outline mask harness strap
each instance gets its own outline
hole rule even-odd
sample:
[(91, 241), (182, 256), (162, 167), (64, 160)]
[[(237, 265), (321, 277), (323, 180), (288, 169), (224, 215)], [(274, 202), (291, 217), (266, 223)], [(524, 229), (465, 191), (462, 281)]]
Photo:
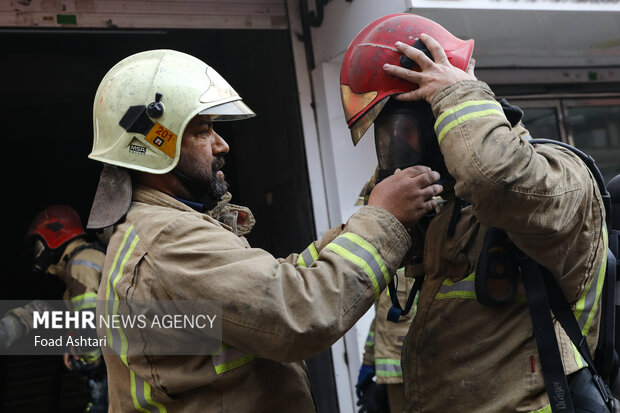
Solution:
[(409, 294), (404, 308), (402, 308), (397, 296), (398, 279), (398, 275), (394, 274), (394, 275), (388, 284), (388, 288), (392, 304), (392, 305), (387, 314), (387, 319), (392, 322), (398, 323), (400, 317), (408, 314), (414, 302), (416, 294), (421, 288), (424, 277), (422, 276), (415, 277), (414, 284)]

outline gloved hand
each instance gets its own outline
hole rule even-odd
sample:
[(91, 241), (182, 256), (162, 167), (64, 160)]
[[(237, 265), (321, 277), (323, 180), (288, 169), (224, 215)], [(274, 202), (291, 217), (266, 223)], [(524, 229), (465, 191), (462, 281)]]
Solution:
[(370, 383), (366, 385), (362, 395), (358, 400), (357, 405), (360, 406), (358, 413), (390, 413), (386, 385), (382, 384), (378, 384), (374, 381), (370, 380)]
[(499, 102), (501, 105), (505, 115), (507, 119), (513, 127), (519, 123), (523, 117), (524, 113), (522, 109), (517, 106), (512, 105), (505, 99), (501, 99)]
[(372, 378), (376, 375), (375, 371), (374, 366), (363, 364), (362, 365), (359, 371), (357, 384), (356, 385), (356, 392), (358, 399), (362, 397), (363, 392), (364, 392), (366, 387), (372, 382)]

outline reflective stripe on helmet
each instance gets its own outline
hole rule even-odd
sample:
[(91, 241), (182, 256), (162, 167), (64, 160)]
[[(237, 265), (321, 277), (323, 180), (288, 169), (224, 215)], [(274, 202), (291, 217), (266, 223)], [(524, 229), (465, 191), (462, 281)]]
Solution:
[(480, 101), (468, 101), (454, 107), (442, 113), (435, 123), (435, 130), (437, 138), (440, 143), (446, 134), (456, 126), (471, 119), (487, 116), (498, 115), (506, 118), (500, 104), (493, 100), (482, 100)]
[(372, 245), (356, 234), (350, 233), (345, 233), (335, 239), (325, 247), (362, 268), (368, 276), (375, 290), (375, 298), (378, 299), (382, 290), (385, 289), (391, 278), (384, 263), (376, 249)]

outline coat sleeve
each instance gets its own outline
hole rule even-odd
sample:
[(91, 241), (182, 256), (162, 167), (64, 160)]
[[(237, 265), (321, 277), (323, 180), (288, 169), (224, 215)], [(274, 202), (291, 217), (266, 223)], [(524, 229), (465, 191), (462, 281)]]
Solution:
[(166, 226), (151, 249), (153, 268), (163, 287), (175, 299), (213, 300), (222, 304), (222, 337), (224, 342), (258, 357), (282, 361), (303, 360), (327, 348), (343, 335), (369, 308), (385, 287), (410, 246), (410, 237), (404, 227), (389, 213), (377, 207), (363, 207), (349, 219), (340, 234), (321, 248), (320, 242), (311, 263), (300, 264), (301, 253), (296, 259), (278, 260), (264, 250), (244, 247), (240, 239), (233, 234), (207, 221), (188, 215), (178, 219)]
[[(484, 82), (464, 80), (436, 93), (431, 104), (436, 117), (435, 130), (449, 172), (456, 180), (455, 189), (456, 195), (472, 203), (476, 215), (483, 225), (504, 228), (521, 248), (529, 249), (528, 253), (554, 245), (566, 245), (584, 230), (583, 223), (590, 221), (603, 212), (591, 210), (600, 207), (597, 197), (598, 191), (587, 167), (576, 155), (556, 145), (549, 144), (533, 146), (523, 137), (529, 135), (520, 124), (512, 128), (490, 89)], [(599, 229), (593, 229), (595, 241), (601, 233)]]

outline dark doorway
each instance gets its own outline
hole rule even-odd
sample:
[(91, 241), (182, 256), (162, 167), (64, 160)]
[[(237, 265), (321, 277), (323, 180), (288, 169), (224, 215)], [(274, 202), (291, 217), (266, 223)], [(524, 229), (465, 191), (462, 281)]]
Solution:
[[(0, 105), (4, 154), (2, 165), (3, 189), (2, 215), (3, 221), (2, 260), (6, 264), (2, 274), (1, 299), (34, 299), (36, 288), (25, 274), (20, 274), (16, 263), (24, 234), (36, 212), (53, 203), (63, 203), (73, 206), (86, 221), (100, 172), (100, 164), (86, 158), (92, 146), (92, 104), (99, 81), (116, 62), (136, 52), (156, 48), (169, 48), (186, 52), (204, 60), (226, 78), (258, 116), (252, 119), (230, 123), (215, 123), (216, 131), (227, 140), (231, 148), (224, 171), (231, 186), (232, 202), (250, 207), (256, 216), (257, 224), (248, 238), (253, 246), (264, 248), (276, 256), (302, 251), (315, 237), (310, 194), (298, 105), (296, 84), (289, 32), (284, 30), (171, 30), (164, 31), (45, 30), (1, 30), (0, 35), (2, 54), (0, 73), (2, 88)], [(84, 402), (70, 374), (62, 368), (60, 357), (0, 357), (0, 412), (80, 412)]]

